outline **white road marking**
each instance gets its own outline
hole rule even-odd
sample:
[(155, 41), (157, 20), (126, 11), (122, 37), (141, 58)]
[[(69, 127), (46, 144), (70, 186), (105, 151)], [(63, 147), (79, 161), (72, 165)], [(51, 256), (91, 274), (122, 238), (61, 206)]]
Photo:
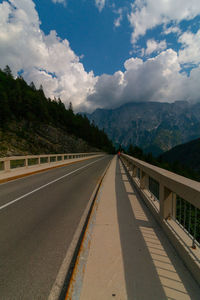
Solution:
[(52, 181), (50, 181), (50, 182), (35, 189), (30, 192), (27, 193), (11, 201), (1, 206), (0, 205), (0, 210), (1, 210), (11, 205), (28, 196), (46, 187), (47, 186), (52, 184), (72, 174), (93, 164), (96, 162), (100, 161), (101, 160), (105, 158), (103, 156), (103, 158), (96, 160), (95, 161), (88, 164), (75, 170), (60, 177)]

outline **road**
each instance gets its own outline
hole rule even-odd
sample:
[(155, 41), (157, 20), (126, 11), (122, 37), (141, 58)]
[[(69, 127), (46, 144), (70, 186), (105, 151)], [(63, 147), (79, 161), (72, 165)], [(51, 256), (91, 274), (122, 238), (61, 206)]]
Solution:
[(0, 185), (0, 299), (7, 300), (12, 299), (47, 299), (50, 291), (74, 234), (86, 206), (99, 179), (112, 157), (107, 155), (105, 156), (92, 159), (33, 175)]

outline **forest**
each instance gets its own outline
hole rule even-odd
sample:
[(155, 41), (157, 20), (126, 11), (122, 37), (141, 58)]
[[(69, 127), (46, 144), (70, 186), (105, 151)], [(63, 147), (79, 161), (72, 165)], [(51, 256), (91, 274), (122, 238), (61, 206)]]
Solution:
[(14, 78), (10, 69), (7, 65), (4, 70), (0, 70), (0, 128), (5, 132), (10, 122), (15, 121), (19, 122), (23, 120), (27, 121), (27, 126), (36, 127), (40, 124), (48, 124), (60, 129), (61, 129), (67, 133), (82, 139), (92, 146), (102, 151), (113, 153), (115, 150), (112, 143), (109, 139), (104, 131), (99, 129), (94, 123), (89, 121), (87, 117), (80, 114), (74, 114), (72, 103), (70, 103), (67, 109), (60, 98), (54, 98), (53, 100), (45, 96), (42, 85), (37, 89), (32, 81), (29, 86), (21, 76)]
[(144, 161), (151, 164), (167, 170), (175, 173), (193, 180), (200, 181), (200, 174), (192, 169), (184, 165), (177, 161), (171, 163), (166, 161), (161, 155), (157, 157), (155, 157), (150, 153), (144, 153), (142, 149), (140, 147), (130, 144), (128, 148), (128, 149), (124, 151), (129, 155)]

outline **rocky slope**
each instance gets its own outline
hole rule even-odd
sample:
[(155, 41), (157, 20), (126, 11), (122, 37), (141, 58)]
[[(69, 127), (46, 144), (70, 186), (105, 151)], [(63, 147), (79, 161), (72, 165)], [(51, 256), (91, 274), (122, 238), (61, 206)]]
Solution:
[(105, 131), (115, 144), (116, 145), (122, 144), (120, 145), (127, 147), (130, 143), (142, 147), (147, 152), (151, 152), (156, 155), (168, 150), (177, 145), (199, 137), (200, 135), (200, 103), (198, 104), (191, 105), (187, 102), (183, 101), (177, 101), (173, 103), (145, 102), (141, 103), (128, 103), (116, 109), (98, 109), (91, 114), (87, 114), (87, 116), (90, 120), (94, 120), (95, 124), (100, 128), (104, 128)]
[(58, 128), (49, 125), (41, 124), (36, 127), (31, 125), (26, 122), (12, 122), (9, 126), (5, 132), (0, 129), (0, 157), (20, 155), (41, 154), (57, 153), (84, 152), (88, 152), (99, 151), (97, 148), (89, 146), (85, 141), (72, 135), (70, 135)]

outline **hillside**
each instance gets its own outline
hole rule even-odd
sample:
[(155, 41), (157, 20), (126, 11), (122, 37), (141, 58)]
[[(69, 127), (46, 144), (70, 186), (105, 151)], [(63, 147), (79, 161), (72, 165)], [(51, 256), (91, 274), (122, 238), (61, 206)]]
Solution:
[(190, 168), (197, 172), (200, 172), (200, 139), (196, 139), (194, 140), (184, 144), (179, 145), (164, 153), (161, 156), (162, 159), (170, 163), (181, 163), (182, 165)]
[(66, 132), (58, 128), (45, 124), (40, 124), (36, 126), (30, 123), (27, 128), (27, 122), (13, 122), (9, 124), (9, 129), (2, 131), (0, 128), (0, 157), (20, 155), (38, 154), (59, 153), (93, 152), (99, 151), (99, 149), (91, 146), (82, 139), (76, 137), (72, 135), (66, 134)]
[(95, 124), (102, 129), (104, 128), (109, 138), (113, 141), (116, 146), (120, 144), (124, 147), (126, 147), (131, 144), (136, 145), (142, 148), (147, 152), (151, 152), (155, 155), (158, 155), (166, 151), (179, 144), (187, 142), (196, 138), (200, 137), (200, 103), (192, 105), (184, 101), (177, 101), (173, 103), (166, 103), (152, 102), (128, 103), (116, 109), (97, 109), (91, 114), (87, 114), (87, 116), (90, 120), (94, 120)]
[(71, 103), (68, 109), (66, 109), (60, 98), (52, 100), (45, 97), (42, 86), (37, 90), (32, 82), (29, 86), (21, 77), (14, 79), (10, 70), (7, 66), (4, 71), (0, 70), (0, 156), (14, 155), (52, 153), (75, 152), (101, 151), (110, 152), (114, 151), (112, 143), (108, 138), (105, 132), (89, 121), (86, 116), (78, 114), (74, 114)]

